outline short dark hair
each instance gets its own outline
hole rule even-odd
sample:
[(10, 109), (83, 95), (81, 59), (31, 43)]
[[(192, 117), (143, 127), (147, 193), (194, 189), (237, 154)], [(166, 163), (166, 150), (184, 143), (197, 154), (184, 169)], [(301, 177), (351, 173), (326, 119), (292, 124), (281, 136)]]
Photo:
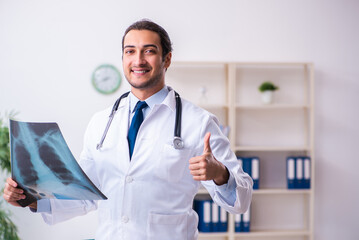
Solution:
[(160, 38), (162, 50), (163, 52), (162, 54), (163, 60), (169, 52), (172, 52), (172, 43), (167, 32), (162, 27), (148, 19), (144, 19), (136, 22), (129, 26), (126, 30), (123, 36), (122, 41), (122, 53), (124, 50), (124, 41), (125, 37), (129, 31), (134, 30), (147, 30), (152, 31), (158, 34)]

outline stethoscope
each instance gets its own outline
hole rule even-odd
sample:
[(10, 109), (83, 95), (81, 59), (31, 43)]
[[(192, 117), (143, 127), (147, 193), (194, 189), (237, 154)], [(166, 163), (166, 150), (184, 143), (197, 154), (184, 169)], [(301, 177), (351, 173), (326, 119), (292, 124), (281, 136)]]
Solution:
[[(179, 95), (176, 91), (174, 91), (175, 95), (176, 105), (176, 111), (175, 126), (173, 142), (173, 145), (175, 149), (181, 149), (184, 147), (184, 143), (181, 137), (181, 120), (182, 108), (181, 99)], [(105, 139), (115, 114), (122, 99), (128, 96), (130, 92), (126, 92), (116, 100), (115, 104), (114, 104), (105, 129), (101, 139), (99, 143), (97, 145), (96, 149), (99, 150), (102, 148), (103, 143)]]

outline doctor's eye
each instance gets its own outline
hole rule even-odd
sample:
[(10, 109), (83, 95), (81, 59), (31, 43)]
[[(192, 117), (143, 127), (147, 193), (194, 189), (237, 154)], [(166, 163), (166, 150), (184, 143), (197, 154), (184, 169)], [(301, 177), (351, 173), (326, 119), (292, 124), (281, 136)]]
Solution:
[(149, 48), (151, 49), (146, 49), (145, 52), (147, 54), (155, 54), (157, 52), (156, 49), (155, 49)]
[(127, 49), (123, 52), (127, 55), (134, 53), (134, 50), (132, 49)]

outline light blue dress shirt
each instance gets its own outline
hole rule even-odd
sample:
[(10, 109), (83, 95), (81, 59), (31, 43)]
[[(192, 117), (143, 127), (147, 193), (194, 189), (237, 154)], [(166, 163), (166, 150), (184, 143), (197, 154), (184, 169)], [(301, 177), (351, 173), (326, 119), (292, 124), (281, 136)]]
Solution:
[[(155, 105), (162, 103), (163, 101), (167, 96), (169, 92), (167, 85), (166, 87), (165, 85), (162, 89), (153, 95), (146, 99), (145, 100), (146, 104), (147, 102), (148, 107), (144, 108), (143, 111), (144, 119), (146, 118), (151, 111)], [(129, 95), (130, 109), (130, 113), (129, 118), (130, 116), (131, 121), (129, 121), (129, 127), (130, 125), (135, 112), (135, 107), (138, 101), (140, 101), (131, 91)]]

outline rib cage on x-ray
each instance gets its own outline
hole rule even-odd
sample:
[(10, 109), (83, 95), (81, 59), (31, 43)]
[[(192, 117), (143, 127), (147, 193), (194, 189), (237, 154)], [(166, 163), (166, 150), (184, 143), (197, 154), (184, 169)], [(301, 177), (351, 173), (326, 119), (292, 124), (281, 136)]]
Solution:
[(71, 199), (107, 199), (87, 177), (77, 163), (67, 145), (56, 123), (37, 123), (21, 122), (10, 120), (10, 130), (12, 173), (14, 180), (18, 182), (19, 186), (24, 189), (28, 199), (19, 201), (20, 205), (27, 205), (37, 199), (46, 198)]

